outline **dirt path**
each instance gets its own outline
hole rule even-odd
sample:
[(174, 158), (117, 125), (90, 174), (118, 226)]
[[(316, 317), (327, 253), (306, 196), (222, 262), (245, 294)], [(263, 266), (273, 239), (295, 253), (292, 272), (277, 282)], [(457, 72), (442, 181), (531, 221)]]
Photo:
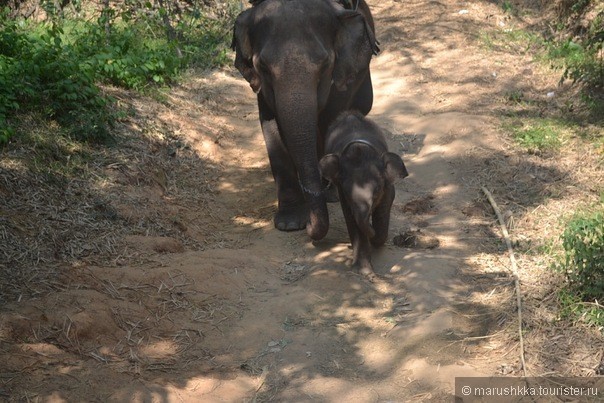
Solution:
[[(214, 172), (211, 204), (199, 210), (158, 187), (156, 198), (165, 204), (165, 214), (176, 214), (189, 235), (204, 247), (189, 248), (172, 238), (131, 237), (131, 249), (152, 251), (151, 258), (140, 265), (102, 267), (90, 266), (70, 268), (71, 288), (21, 304), (10, 318), (10, 333), (24, 333), (51, 328), (56, 332), (55, 343), (24, 343), (10, 352), (15, 399), (29, 396), (40, 401), (359, 401), (450, 401), (456, 376), (491, 375), (517, 364), (516, 346), (501, 347), (491, 336), (515, 319), (507, 314), (511, 298), (502, 306), (492, 293), (512, 290), (502, 257), (500, 267), (481, 266), (483, 256), (503, 256), (489, 207), (482, 202), (479, 186), (491, 176), (484, 169), (503, 147), (496, 131), (495, 100), (511, 87), (527, 60), (501, 60), (480, 50), (475, 40), (481, 29), (495, 26), (506, 19), (496, 6), (480, 2), (390, 1), (371, 3), (383, 53), (372, 62), (376, 98), (371, 117), (388, 132), (391, 149), (402, 154), (411, 176), (398, 184), (389, 242), (374, 255), (374, 267), (383, 279), (371, 284), (350, 271), (347, 233), (338, 205), (330, 205), (331, 228), (327, 238), (313, 245), (304, 232), (282, 233), (273, 229), (274, 188), (257, 119), (255, 100), (245, 81), (232, 69), (196, 78), (169, 94), (168, 107), (159, 107), (157, 118), (170, 125)], [(440, 242), (436, 248), (402, 248), (391, 241), (397, 234), (410, 229)], [(178, 178), (168, 173), (169, 188), (178, 186)], [(130, 206), (130, 215), (141, 207)]]

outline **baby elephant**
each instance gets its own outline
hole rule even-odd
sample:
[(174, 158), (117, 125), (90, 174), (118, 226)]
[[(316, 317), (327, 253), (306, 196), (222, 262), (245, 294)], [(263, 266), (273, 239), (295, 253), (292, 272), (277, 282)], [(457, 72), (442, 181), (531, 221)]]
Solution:
[(361, 114), (356, 112), (344, 112), (330, 126), (325, 139), (325, 154), (320, 161), (320, 169), (323, 176), (337, 186), (340, 201), (353, 249), (353, 267), (371, 279), (375, 276), (371, 261), (371, 245), (378, 247), (383, 245), (387, 240), (391, 208), (395, 195), (394, 181), (398, 177), (403, 178), (409, 175), (400, 156), (388, 151), (385, 138), (380, 128)]

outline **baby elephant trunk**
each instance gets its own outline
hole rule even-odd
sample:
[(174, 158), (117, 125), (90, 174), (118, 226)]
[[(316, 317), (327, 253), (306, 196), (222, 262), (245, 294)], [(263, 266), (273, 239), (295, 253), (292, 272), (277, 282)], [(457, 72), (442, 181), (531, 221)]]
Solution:
[(375, 234), (375, 231), (372, 226), (370, 221), (372, 209), (370, 203), (358, 203), (355, 209), (354, 216), (355, 214), (355, 220), (358, 226), (362, 233), (370, 239), (374, 238)]

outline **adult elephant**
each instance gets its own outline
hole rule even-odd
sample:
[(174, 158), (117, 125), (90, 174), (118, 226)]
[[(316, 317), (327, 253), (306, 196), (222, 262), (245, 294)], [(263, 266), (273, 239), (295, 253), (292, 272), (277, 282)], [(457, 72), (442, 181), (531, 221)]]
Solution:
[(252, 0), (252, 7), (244, 11), (237, 17), (234, 28), (233, 47), (236, 52), (235, 65), (257, 95), (260, 121), (274, 178), (277, 186), (278, 210), (274, 218), (275, 228), (288, 231), (306, 228), (311, 238), (317, 240), (325, 237), (329, 226), (327, 207), (317, 160), (322, 153), (323, 137), (329, 124), (342, 110), (355, 109), (366, 115), (372, 107), (373, 97), (369, 66), (372, 55), (378, 53), (372, 16), (364, 0)]

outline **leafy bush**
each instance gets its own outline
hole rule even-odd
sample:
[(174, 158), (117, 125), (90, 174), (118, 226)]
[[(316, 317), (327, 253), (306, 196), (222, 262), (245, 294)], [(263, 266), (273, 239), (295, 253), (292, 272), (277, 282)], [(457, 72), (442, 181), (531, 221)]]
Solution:
[(604, 41), (604, 31), (599, 35), (582, 42), (576, 42), (570, 39), (564, 41), (551, 46), (549, 50), (549, 57), (559, 62), (564, 69), (561, 81), (569, 79), (576, 83), (583, 83), (596, 88), (604, 88), (604, 61), (603, 57)]
[(16, 111), (19, 107), (16, 96), (18, 89), (17, 79), (15, 74), (17, 70), (14, 66), (13, 60), (0, 53), (0, 145), (7, 142), (14, 133), (13, 128), (9, 125), (8, 118), (9, 113)]
[(602, 303), (604, 298), (604, 213), (601, 211), (593, 213), (576, 215), (567, 225), (565, 230), (561, 237), (564, 250), (564, 261), (555, 267), (565, 275), (566, 283), (563, 288), (559, 291), (558, 296), (561, 306), (561, 316), (604, 328), (604, 307)]
[[(182, 70), (191, 65), (210, 67), (226, 64), (230, 30), (236, 11), (234, 1), (227, 2), (213, 18), (196, 9), (185, 13), (170, 11), (149, 2), (139, 3), (135, 1), (103, 8), (96, 19), (78, 17), (66, 18), (62, 10), (46, 10), (49, 21), (35, 22), (15, 19), (7, 8), (0, 10), (0, 145), (6, 143), (15, 132), (13, 117), (17, 111), (42, 110), (44, 116), (59, 123), (71, 137), (86, 140), (105, 140), (109, 138), (109, 128), (113, 118), (108, 106), (111, 100), (102, 94), (98, 87), (99, 82), (141, 91), (150, 86), (168, 84), (174, 80)], [(175, 28), (169, 18), (177, 16)]]
[(99, 81), (126, 88), (141, 90), (149, 84), (158, 83), (168, 83), (177, 75), (182, 66), (182, 62), (177, 55), (174, 44), (163, 40), (157, 40), (153, 41), (139, 34), (136, 29), (118, 25), (112, 26), (110, 33), (106, 34), (100, 25), (82, 24), (76, 31), (72, 32), (71, 40), (78, 58), (85, 61), (95, 76)]
[(17, 28), (15, 23), (11, 21), (7, 21), (7, 10), (0, 10), (0, 24), (2, 27), (0, 30), (0, 145), (8, 141), (14, 132), (13, 128), (9, 125), (8, 118), (10, 114), (19, 109), (19, 103), (17, 98), (17, 94), (27, 92), (28, 88), (23, 85), (20, 66), (21, 62), (19, 58), (19, 49), (22, 45), (24, 39), (23, 35), (17, 32)]
[(584, 301), (604, 300), (604, 215), (601, 211), (590, 215), (578, 216), (569, 222), (562, 236), (563, 246), (565, 253), (565, 260), (562, 267), (571, 290)]
[(558, 298), (561, 306), (560, 315), (563, 318), (567, 318), (575, 321), (579, 321), (589, 325), (593, 325), (599, 327), (600, 329), (604, 329), (604, 306), (597, 301), (584, 301), (571, 290), (564, 288), (558, 292)]
[[(566, 18), (567, 27), (565, 38), (550, 44), (548, 54), (555, 67), (559, 67), (564, 69), (562, 80), (570, 79), (574, 82), (585, 84), (589, 88), (600, 90), (604, 89), (604, 8), (600, 5), (589, 0), (566, 1), (561, 17)], [(588, 12), (591, 17), (585, 17)], [(579, 23), (582, 19), (586, 22)]]
[(106, 110), (107, 98), (102, 96), (94, 81), (94, 75), (88, 66), (77, 58), (72, 48), (64, 44), (61, 39), (62, 30), (60, 26), (54, 25), (45, 26), (41, 33), (26, 30), (29, 26), (10, 20), (4, 12), (0, 17), (0, 97), (0, 144), (7, 141), (14, 131), (10, 124), (9, 116), (20, 109), (41, 109), (47, 117), (56, 121), (67, 128), (70, 135), (83, 139), (101, 140), (108, 136), (109, 115)]
[[(76, 47), (80, 58), (88, 60), (102, 81), (126, 88), (141, 90), (150, 85), (171, 83), (187, 67), (193, 65), (206, 68), (223, 65), (228, 62), (227, 53), (232, 24), (236, 13), (235, 2), (227, 2), (217, 18), (212, 18), (198, 9), (189, 10), (187, 13), (177, 12), (154, 6), (149, 1), (134, 8), (128, 3), (104, 10), (98, 20), (93, 24), (81, 21), (70, 31), (70, 41)], [(171, 19), (177, 19), (174, 25)]]

